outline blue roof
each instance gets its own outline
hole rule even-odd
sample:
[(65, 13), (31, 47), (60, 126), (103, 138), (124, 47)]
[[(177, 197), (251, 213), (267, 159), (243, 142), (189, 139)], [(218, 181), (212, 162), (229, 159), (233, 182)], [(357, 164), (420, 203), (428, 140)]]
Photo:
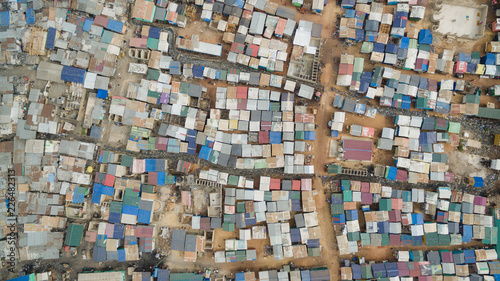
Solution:
[(383, 263), (374, 263), (376, 264), (372, 264), (371, 266), (373, 273), (373, 277), (376, 278), (383, 278), (387, 277), (387, 274), (386, 269)]
[(55, 39), (56, 33), (56, 29), (52, 27), (49, 27), (48, 30), (46, 42), (46, 48), (51, 50), (54, 49)]
[(471, 60), (472, 58), (470, 53), (465, 53), (459, 52), (458, 57), (458, 61), (464, 61), (468, 63), (472, 61)]
[(423, 215), (424, 214), (420, 214), (414, 213), (412, 215), (412, 224), (415, 225), (420, 225), (424, 224)]
[(302, 271), (301, 272), (301, 277), (302, 281), (311, 281), (310, 272), (309, 270), (304, 270)]
[(199, 153), (199, 158), (201, 158), (208, 161), (209, 158), (212, 152), (212, 148), (211, 148), (207, 146), (202, 146)]
[(345, 13), (345, 17), (348, 18), (354, 18), (356, 14), (356, 11), (353, 9), (346, 9)]
[(124, 23), (111, 19), (110, 18), (106, 27), (108, 29), (117, 33), (122, 33), (123, 31)]
[(270, 143), (273, 144), (281, 144), (281, 132), (278, 132), (272, 131), (270, 132), (269, 133)]
[(463, 225), (463, 242), (471, 242), (471, 241), (473, 234), (473, 229), (472, 225)]
[(106, 99), (107, 99), (108, 93), (108, 91), (107, 90), (99, 89), (98, 88), (97, 94), (97, 98)]
[(92, 18), (87, 17), (84, 23), (83, 30), (87, 32), (89, 32), (91, 27), (93, 23), (94, 22)]
[(485, 57), (484, 58), (484, 64), (489, 65), (494, 65), (496, 61), (496, 57), (495, 54), (491, 53), (487, 53)]
[(236, 273), (235, 276), (235, 280), (238, 281), (245, 281), (245, 273), (243, 272), (238, 272), (240, 273)]
[(61, 77), (60, 77), (63, 81), (83, 84), (86, 70), (84, 69), (68, 66), (63, 66), (62, 72), (61, 73)]
[(35, 23), (35, 14), (33, 9), (32, 8), (28, 8), (30, 9), (27, 9), (26, 14), (26, 21), (27, 25), (31, 25)]
[(433, 40), (433, 35), (432, 35), (430, 30), (426, 29), (421, 29), (423, 30), (420, 30), (418, 38), (419, 44), (432, 44)]
[(139, 223), (150, 224), (151, 220), (151, 211), (150, 211), (139, 209), (138, 213), (137, 222)]
[(98, 247), (96, 242), (96, 245), (95, 243), (93, 253), (92, 255), (92, 259), (97, 262), (102, 262), (106, 260), (106, 248), (104, 247)]
[(404, 109), (410, 109), (411, 105), (411, 100), (410, 96), (404, 95), (402, 97), (402, 101), (401, 108)]
[(357, 264), (353, 264), (351, 265), (352, 271), (352, 276), (353, 280), (358, 279), (362, 279), (362, 272), (361, 265)]
[(151, 26), (149, 32), (149, 37), (155, 38), (158, 39), (160, 38), (161, 28)]
[(390, 277), (395, 277), (399, 275), (398, 266), (397, 268), (397, 263), (393, 262), (388, 262), (390, 263), (385, 263), (385, 265), (387, 272), (387, 276)]
[(134, 206), (131, 206), (123, 205), (122, 213), (125, 214), (133, 215), (137, 216), (139, 211), (139, 208)]
[(467, 264), (471, 264), (476, 263), (476, 259), (474, 250), (470, 249), (465, 249), (464, 251), (463, 249), (465, 259), (465, 263)]
[(109, 212), (109, 217), (108, 221), (111, 223), (120, 223), (121, 221), (121, 213), (119, 213)]
[(375, 52), (384, 53), (385, 48), (385, 44), (377, 42), (375, 42), (373, 47), (373, 51)]
[(118, 261), (121, 262), (126, 262), (126, 256), (125, 249), (118, 249), (117, 254), (118, 252)]
[(124, 237), (125, 226), (121, 224), (115, 224), (114, 227), (113, 235), (113, 239), (123, 239)]
[(3, 26), (9, 26), (10, 24), (10, 15), (9, 11), (4, 11), (0, 12), (0, 25)]
[(320, 243), (319, 239), (308, 239), (307, 242), (307, 247), (310, 248), (318, 248), (320, 247)]
[(307, 140), (315, 140), (316, 138), (316, 132), (312, 131), (305, 131), (304, 139)]
[(244, 7), (245, 1), (241, 0), (235, 0), (233, 4), (233, 6), (235, 6), (242, 9)]
[(157, 281), (168, 281), (169, 279), (170, 270), (164, 269), (155, 268), (155, 270), (153, 276), (153, 277), (157, 278)]
[(197, 78), (203, 78), (203, 74), (204, 68), (205, 67), (197, 65), (193, 65), (192, 72), (193, 72), (193, 76)]
[(398, 46), (394, 44), (388, 44), (386, 47), (386, 52), (389, 53), (396, 54), (398, 49)]
[(390, 232), (389, 223), (388, 221), (381, 221), (383, 222), (379, 222), (377, 223), (378, 229), (380, 234), (388, 233)]
[(363, 41), (364, 39), (364, 30), (362, 29), (356, 29), (356, 33), (355, 38), (353, 38), (354, 40), (359, 41)]
[(297, 242), (301, 242), (300, 230), (297, 228), (291, 228), (290, 230), (291, 238), (291, 242), (293, 243)]
[(345, 215), (344, 214), (340, 214), (338, 215), (333, 215), (331, 216), (335, 219), (333, 219), (333, 224), (340, 225), (342, 225), (346, 223)]

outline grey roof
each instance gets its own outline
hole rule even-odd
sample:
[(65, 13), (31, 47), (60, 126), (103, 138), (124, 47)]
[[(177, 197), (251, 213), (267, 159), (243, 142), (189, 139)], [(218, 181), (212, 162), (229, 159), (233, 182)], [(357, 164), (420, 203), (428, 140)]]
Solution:
[(186, 235), (185, 238), (185, 244), (184, 249), (185, 251), (194, 252), (196, 251), (196, 239), (197, 239), (195, 235)]
[(254, 12), (249, 30), (250, 35), (251, 34), (255, 34), (260, 35), (262, 34), (264, 30), (264, 26), (267, 15), (263, 13), (259, 12)]
[(453, 253), (453, 259), (455, 264), (465, 264), (465, 260), (464, 253), (462, 252), (456, 252), (458, 253)]
[(441, 261), (440, 257), (439, 252), (435, 251), (431, 251), (427, 253), (427, 259), (430, 263), (432, 265), (438, 265), (442, 262)]
[(186, 231), (184, 230), (180, 230), (174, 229), (173, 232), (172, 236), (171, 249), (174, 250), (180, 251), (184, 251), (185, 244), (186, 238)]
[(305, 222), (303, 214), (298, 213), (300, 214), (295, 214), (294, 216), (296, 227), (299, 228), (305, 227)]
[(202, 86), (200, 85), (194, 84), (190, 84), (188, 95), (194, 97), (201, 97), (202, 90)]
[(392, 150), (393, 142), (394, 141), (390, 139), (380, 138), (378, 142), (378, 146), (376, 146), (380, 149), (388, 150)]
[(277, 7), (276, 16), (277, 16), (293, 20), (295, 16), (297, 10), (294, 8), (288, 7), (281, 5)]
[(462, 211), (463, 213), (467, 213), (472, 214), (473, 212), (473, 204), (468, 202), (462, 202)]
[(213, 229), (219, 229), (221, 228), (222, 220), (221, 218), (216, 217), (212, 217), (211, 219), (210, 228)]
[(457, 222), (448, 222), (448, 229), (450, 234), (460, 233), (459, 232), (459, 223)]

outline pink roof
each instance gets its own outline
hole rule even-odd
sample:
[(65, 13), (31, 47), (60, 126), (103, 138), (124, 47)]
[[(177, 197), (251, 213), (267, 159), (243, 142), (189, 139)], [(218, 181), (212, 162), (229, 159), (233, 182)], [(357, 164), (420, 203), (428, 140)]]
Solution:
[(457, 73), (461, 74), (466, 72), (467, 70), (467, 62), (462, 61), (458, 61), (457, 63), (456, 61), (455, 68), (455, 73)]
[(108, 25), (109, 20), (110, 19), (104, 16), (99, 15), (97, 16), (96, 16), (93, 24), (96, 25), (100, 26), (105, 27)]
[(158, 173), (156, 172), (148, 172), (148, 184), (151, 185), (157, 185), (157, 179)]
[(273, 190), (280, 190), (281, 188), (281, 181), (280, 179), (272, 178), (270, 180), (270, 189)]
[(362, 192), (361, 195), (361, 202), (362, 204), (371, 205), (373, 202), (373, 195), (370, 193), (366, 192)]
[(107, 223), (106, 226), (105, 231), (105, 235), (106, 235), (110, 238), (114, 237), (113, 236), (114, 230), (114, 224), (111, 224)]
[(147, 46), (147, 38), (131, 38), (129, 42), (130, 47), (141, 48), (146, 48)]
[(115, 177), (115, 176), (108, 174), (107, 173), (106, 178), (104, 182), (104, 185), (111, 187), (114, 187)]
[(287, 20), (283, 18), (279, 18), (279, 19), (276, 26), (275, 30), (275, 34), (279, 35), (283, 35), (285, 27), (286, 27)]
[(398, 210), (402, 210), (402, 199), (392, 198), (391, 203), (392, 209)]
[(487, 198), (486, 197), (476, 196), (475, 195), (474, 201), (474, 205), (486, 206), (487, 200)]
[(292, 180), (292, 190), (300, 190), (301, 188), (301, 181), (299, 180)]
[(93, 231), (88, 231), (86, 232), (85, 241), (90, 242), (96, 242), (97, 236), (97, 232)]
[(154, 233), (153, 234), (154, 227), (150, 226), (136, 226), (136, 232), (135, 230), (136, 237), (141, 238), (152, 238)]
[(367, 161), (371, 161), (372, 157), (372, 152), (370, 151), (349, 150), (344, 150), (343, 160), (352, 160)]
[(362, 130), (362, 135), (360, 136), (367, 137), (373, 138), (374, 136), (374, 128), (368, 127), (363, 127)]
[(343, 146), (344, 150), (368, 150), (370, 151), (370, 155), (371, 157), (372, 145), (372, 141), (365, 140), (345, 139), (343, 141)]
[(361, 182), (361, 192), (370, 192), (370, 183), (368, 182)]
[(310, 178), (304, 178), (306, 179), (301, 179), (301, 190), (304, 191), (308, 191), (312, 190), (312, 179)]
[(145, 171), (145, 159), (133, 159), (132, 172), (133, 173), (138, 173), (136, 174), (144, 173)]
[(182, 205), (185, 205), (190, 206), (191, 204), (191, 196), (190, 191), (181, 191), (181, 197)]

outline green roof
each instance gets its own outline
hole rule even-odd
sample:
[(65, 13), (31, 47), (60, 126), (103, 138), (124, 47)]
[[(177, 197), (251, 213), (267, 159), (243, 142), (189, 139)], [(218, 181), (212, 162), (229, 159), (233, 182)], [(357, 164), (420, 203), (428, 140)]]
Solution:
[(392, 209), (392, 202), (390, 198), (389, 199), (385, 198), (381, 198), (379, 202), (379, 210), (382, 211), (391, 211)]
[(413, 250), (415, 251), (411, 251), (411, 256), (413, 257), (412, 260), (417, 262), (424, 261), (424, 258), (423, 251), (419, 250)]
[(159, 43), (159, 39), (155, 38), (149, 37), (147, 41), (147, 47), (151, 49), (157, 50), (158, 48)]
[(313, 257), (317, 257), (321, 255), (320, 248), (312, 248), (308, 247), (308, 256)]
[(122, 211), (122, 202), (115, 201), (111, 201), (110, 203), (109, 210), (110, 212), (117, 213), (121, 213)]
[(370, 238), (370, 234), (368, 233), (361, 233), (360, 235), (361, 241), (361, 245), (364, 246), (370, 246), (371, 243)]
[(450, 133), (459, 134), (461, 129), (461, 124), (457, 122), (449, 122), (449, 126), (448, 131)]
[(229, 175), (228, 181), (228, 185), (235, 186), (239, 185), (238, 184), (239, 177), (234, 175)]
[(70, 247), (75, 247), (80, 246), (83, 235), (84, 227), (84, 225), (78, 224), (72, 224), (70, 223), (67, 229), (67, 231), (65, 239), (65, 245), (72, 246)]
[(453, 202), (449, 204), (449, 211), (460, 212), (461, 212), (461, 204), (459, 203), (453, 203)]
[(500, 119), (500, 109), (494, 108), (479, 107), (478, 113), (477, 116), (479, 117), (493, 119)]
[(331, 204), (331, 211), (332, 215), (337, 215), (344, 214), (344, 208), (343, 204)]
[(373, 278), (371, 265), (367, 264), (363, 264), (365, 265), (361, 265), (362, 277), (362, 279), (369, 279)]
[(222, 227), (223, 229), (223, 231), (234, 231), (235, 229), (235, 224), (233, 223), (228, 223), (224, 222)]
[(158, 81), (160, 75), (160, 71), (158, 69), (154, 69), (148, 68), (147, 77), (148, 80), (151, 80)]
[(236, 206), (236, 212), (239, 213), (245, 213), (245, 202), (238, 202)]
[(327, 172), (331, 174), (341, 174), (342, 170), (342, 165), (338, 164), (340, 165), (333, 164), (329, 164), (327, 168)]
[(382, 246), (389, 246), (390, 244), (390, 237), (388, 233), (383, 233), (385, 234), (381, 234), (382, 240)]
[(198, 274), (192, 273), (170, 273), (169, 280), (172, 281), (201, 281), (203, 280), (203, 276)]
[(301, 192), (299, 191), (290, 191), (290, 198), (293, 199), (301, 199)]
[(152, 193), (150, 194), (154, 193), (154, 191), (155, 187), (153, 185), (143, 184), (141, 187), (141, 191), (144, 193)]
[(295, 134), (295, 139), (298, 140), (304, 140), (305, 138), (305, 132), (303, 131), (296, 131)]
[(133, 159), (133, 157), (128, 155), (122, 155), (121, 161), (121, 165), (127, 167), (132, 167)]
[(348, 232), (347, 235), (348, 241), (359, 241), (360, 239), (360, 233), (358, 232)]
[(477, 95), (470, 94), (466, 95), (466, 103), (468, 103), (479, 104), (480, 102), (480, 96), (478, 95)]
[(352, 191), (350, 190), (344, 190), (343, 193), (343, 201), (346, 202), (352, 202), (353, 198), (352, 195)]
[(341, 186), (343, 189), (344, 190), (350, 190), (351, 182), (350, 180), (341, 180)]
[(427, 233), (424, 235), (425, 241), (425, 246), (438, 246), (439, 242), (438, 234), (434, 232), (435, 233)]

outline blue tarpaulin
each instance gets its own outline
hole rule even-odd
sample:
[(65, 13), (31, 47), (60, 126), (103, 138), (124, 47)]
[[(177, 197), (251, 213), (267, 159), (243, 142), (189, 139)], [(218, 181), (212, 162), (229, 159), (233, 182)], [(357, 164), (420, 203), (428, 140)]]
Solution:
[(403, 95), (402, 98), (401, 108), (404, 109), (410, 109), (411, 107), (411, 98), (409, 96), (405, 95)]
[(145, 159), (145, 172), (153, 172), (157, 171), (156, 166), (156, 160), (158, 159)]
[(409, 38), (407, 37), (401, 37), (400, 44), (399, 48), (406, 49), (408, 49), (409, 45)]
[(432, 35), (430, 30), (426, 29), (421, 29), (423, 30), (420, 30), (418, 38), (419, 44), (432, 44), (433, 40), (433, 35)]
[(123, 33), (124, 23), (111, 19), (110, 18), (106, 27), (108, 29), (117, 33)]
[(97, 98), (106, 99), (107, 99), (108, 93), (108, 91), (107, 90), (99, 89), (98, 88), (97, 94)]
[(54, 48), (56, 32), (56, 29), (52, 27), (49, 27), (48, 30), (46, 42), (46, 48), (49, 49), (53, 50)]
[(484, 181), (482, 177), (473, 177), (474, 181), (474, 185), (472, 186), (477, 187), (483, 187), (484, 183)]
[(118, 261), (121, 262), (126, 262), (126, 256), (125, 249), (118, 249)]
[(209, 158), (211, 154), (212, 150), (212, 148), (206, 146), (202, 146), (199, 153), (199, 158), (201, 158), (208, 161)]
[(28, 274), (30, 275), (26, 275), (12, 279), (7, 280), (9, 281), (24, 281), (35, 280), (35, 274)]
[(63, 68), (61, 74), (61, 78), (63, 81), (77, 83), (83, 84), (86, 70), (74, 67), (68, 66), (63, 66)]
[(33, 9), (32, 8), (28, 8), (30, 9), (27, 9), (26, 14), (26, 21), (27, 25), (31, 25), (35, 23), (35, 14)]
[(388, 168), (387, 166), (386, 174), (386, 178), (390, 180), (395, 180), (396, 178), (397, 172), (397, 168), (395, 167), (389, 166)]

